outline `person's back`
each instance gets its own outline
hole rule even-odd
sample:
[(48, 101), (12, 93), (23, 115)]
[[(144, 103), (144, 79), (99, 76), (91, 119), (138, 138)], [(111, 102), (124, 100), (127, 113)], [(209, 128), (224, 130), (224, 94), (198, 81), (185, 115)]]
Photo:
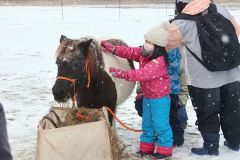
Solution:
[[(221, 127), (225, 140), (224, 145), (235, 151), (239, 151), (240, 137), (240, 122), (239, 118), (240, 112), (239, 108), (240, 104), (239, 98), (240, 96), (239, 89), (240, 91), (240, 68), (239, 66), (227, 71), (222, 71), (212, 72), (206, 69), (192, 54), (189, 50), (186, 50), (186, 61), (188, 70), (189, 82), (188, 87), (191, 100), (197, 115), (197, 119), (196, 124), (203, 138), (203, 147), (199, 148), (192, 148), (192, 153), (199, 155), (219, 155), (219, 141), (220, 137), (219, 132)], [(192, 20), (178, 19), (173, 21), (169, 29), (169, 34), (168, 49), (174, 48), (182, 43), (186, 45), (197, 57), (202, 58), (202, 53), (196, 22)], [(209, 0), (176, 0), (176, 7), (179, 13), (182, 13), (190, 15), (199, 15), (199, 13), (205, 14), (208, 10), (208, 8), (212, 2)], [(231, 21), (235, 28), (237, 36), (240, 36), (240, 27), (229, 12), (221, 6), (217, 5), (217, 11)]]
[[(196, 87), (203, 88), (213, 88), (217, 87), (233, 82), (237, 80), (240, 80), (240, 68), (238, 67), (228, 71), (212, 72), (206, 69), (198, 60), (194, 58), (192, 54), (190, 54), (188, 50), (186, 50), (187, 54), (186, 53), (187, 58), (188, 70), (190, 77), (190, 84)], [(191, 50), (193, 52), (201, 59), (201, 49), (199, 41), (198, 37), (198, 33), (195, 21), (177, 20), (174, 21), (180, 31), (184, 35), (184, 42)], [(230, 13), (224, 8), (218, 5), (217, 6), (217, 11), (227, 18), (230, 19), (231, 17)]]
[(0, 160), (12, 160), (12, 157), (10, 147), (8, 142), (8, 138), (6, 124), (5, 114), (3, 108), (2, 104), (0, 102)]

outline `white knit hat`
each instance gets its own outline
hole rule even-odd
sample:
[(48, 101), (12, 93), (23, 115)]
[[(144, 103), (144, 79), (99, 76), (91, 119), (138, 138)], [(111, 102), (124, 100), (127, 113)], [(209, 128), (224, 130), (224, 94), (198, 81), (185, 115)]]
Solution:
[(168, 41), (168, 26), (171, 24), (167, 21), (162, 23), (160, 23), (162, 24), (158, 26), (151, 29), (147, 32), (144, 35), (145, 40), (151, 43), (159, 46), (164, 47), (167, 45)]

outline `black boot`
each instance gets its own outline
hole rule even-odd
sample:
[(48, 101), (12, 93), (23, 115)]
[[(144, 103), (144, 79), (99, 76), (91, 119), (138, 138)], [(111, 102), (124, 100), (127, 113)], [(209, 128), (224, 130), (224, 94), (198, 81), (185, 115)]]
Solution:
[(234, 146), (229, 143), (230, 142), (224, 141), (224, 145), (228, 147), (230, 149), (234, 151), (238, 151), (237, 152), (240, 150), (240, 146), (238, 145), (239, 146)]
[(219, 149), (219, 134), (207, 133), (206, 133), (202, 134), (202, 135), (204, 142), (203, 147), (201, 148), (193, 148), (192, 147), (191, 152), (198, 155), (213, 155), (218, 156), (219, 154), (218, 147)]
[(139, 152), (136, 152), (135, 157), (147, 159), (152, 159), (153, 155), (153, 154), (146, 153), (141, 151), (137, 151)]
[(154, 155), (155, 160), (170, 160), (172, 155), (167, 155), (156, 153)]
[(175, 133), (173, 136), (173, 145), (175, 146), (179, 146), (183, 145), (184, 141), (184, 132), (182, 129), (182, 132), (177, 134)]

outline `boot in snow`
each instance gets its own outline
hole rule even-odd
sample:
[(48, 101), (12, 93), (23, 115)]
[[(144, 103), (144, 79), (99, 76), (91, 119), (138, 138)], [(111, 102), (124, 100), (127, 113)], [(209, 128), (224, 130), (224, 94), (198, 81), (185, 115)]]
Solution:
[(205, 147), (201, 147), (203, 148), (193, 148), (192, 147), (191, 152), (198, 155), (213, 155), (218, 156), (219, 154), (219, 153), (218, 149), (214, 149), (213, 151), (213, 149), (209, 149)]
[(154, 155), (155, 160), (171, 160), (171, 156), (173, 155), (166, 155), (157, 153), (155, 154)]
[(224, 141), (224, 145), (228, 147), (230, 149), (234, 151), (239, 151), (240, 149), (240, 147), (238, 146), (233, 146), (229, 143), (226, 141)]
[(192, 147), (191, 152), (198, 155), (213, 155), (218, 156), (219, 154), (219, 149), (218, 151), (219, 145), (219, 134), (211, 133), (202, 133), (202, 138), (203, 136), (204, 143), (202, 148), (193, 148)]
[(137, 151), (139, 152), (136, 152), (135, 157), (146, 159), (152, 159), (153, 155), (154, 154), (146, 153), (141, 151)]

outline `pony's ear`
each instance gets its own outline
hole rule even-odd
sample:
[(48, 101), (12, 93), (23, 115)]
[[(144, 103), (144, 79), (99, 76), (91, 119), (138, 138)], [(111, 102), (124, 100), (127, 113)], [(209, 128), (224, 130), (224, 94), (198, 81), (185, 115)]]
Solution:
[(63, 43), (61, 42), (67, 39), (68, 38), (64, 35), (61, 35), (60, 39), (60, 43)]
[(79, 44), (79, 48), (82, 54), (86, 54), (89, 47), (92, 41), (92, 39), (90, 39), (85, 41), (84, 41)]

